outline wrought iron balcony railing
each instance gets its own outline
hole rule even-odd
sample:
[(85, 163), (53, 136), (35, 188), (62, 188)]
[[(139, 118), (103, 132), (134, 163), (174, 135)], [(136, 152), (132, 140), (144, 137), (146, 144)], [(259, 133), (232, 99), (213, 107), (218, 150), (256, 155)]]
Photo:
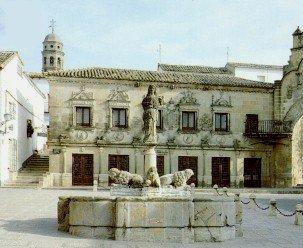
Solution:
[(289, 136), (291, 133), (291, 122), (287, 121), (283, 122), (284, 121), (272, 120), (263, 120), (261, 121), (251, 121), (253, 122), (246, 121), (245, 124), (245, 135), (249, 137), (262, 137), (270, 135), (273, 136)]

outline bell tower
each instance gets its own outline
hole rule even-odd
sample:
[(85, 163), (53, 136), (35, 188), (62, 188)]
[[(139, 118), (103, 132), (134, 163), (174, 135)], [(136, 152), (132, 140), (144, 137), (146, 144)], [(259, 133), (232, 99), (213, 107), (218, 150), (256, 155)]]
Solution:
[(42, 71), (44, 72), (52, 70), (63, 70), (64, 60), (63, 44), (60, 39), (55, 33), (54, 31), (55, 27), (55, 22), (52, 18), (50, 27), (51, 29), (51, 33), (46, 36), (43, 42), (42, 61)]

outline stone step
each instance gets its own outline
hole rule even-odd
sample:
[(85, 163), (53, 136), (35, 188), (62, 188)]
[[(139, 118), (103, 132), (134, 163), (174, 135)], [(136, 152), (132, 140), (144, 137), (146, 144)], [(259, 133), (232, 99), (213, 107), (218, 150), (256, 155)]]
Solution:
[(11, 183), (7, 183), (3, 186), (1, 187), (9, 187), (24, 188), (36, 188), (38, 187), (38, 183), (27, 183), (21, 182), (23, 183), (15, 182), (9, 182)]
[(39, 171), (37, 170), (35, 171), (22, 171), (18, 172), (18, 175), (41, 175), (49, 171), (41, 171), (43, 170)]
[(29, 167), (24, 167), (23, 170), (28, 169), (47, 169), (50, 167), (48, 166), (31, 166)]
[(31, 160), (27, 162), (27, 164), (36, 163), (47, 163), (50, 161), (48, 160)]
[(33, 166), (29, 167), (24, 167), (23, 170), (30, 169), (28, 170), (33, 169), (31, 170), (38, 169), (43, 169), (41, 170), (47, 169), (48, 171), (49, 167), (50, 166)]
[(25, 168), (28, 167), (42, 166), (43, 168), (43, 166), (48, 167), (49, 165), (48, 161), (47, 163), (35, 163), (27, 164), (25, 167)]
[(43, 177), (43, 174), (39, 174), (41, 175), (18, 175), (16, 179), (17, 180), (39, 180), (41, 179), (42, 181)]
[(43, 179), (43, 176), (31, 177), (19, 177), (17, 176), (14, 181), (10, 181), (13, 183), (14, 182), (38, 182), (38, 181)]

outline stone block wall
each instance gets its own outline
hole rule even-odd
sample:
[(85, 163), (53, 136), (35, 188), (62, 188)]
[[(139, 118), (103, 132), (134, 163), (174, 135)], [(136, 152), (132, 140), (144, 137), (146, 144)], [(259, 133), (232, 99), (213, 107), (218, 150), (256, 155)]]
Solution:
[(102, 198), (98, 197), (63, 197), (59, 198), (58, 207), (58, 230), (71, 233), (73, 235), (94, 238), (111, 239), (127, 241), (180, 242), (188, 243), (206, 241), (222, 241), (235, 238), (236, 212), (234, 197), (226, 197), (215, 195), (206, 194), (196, 198), (168, 197), (106, 197)]

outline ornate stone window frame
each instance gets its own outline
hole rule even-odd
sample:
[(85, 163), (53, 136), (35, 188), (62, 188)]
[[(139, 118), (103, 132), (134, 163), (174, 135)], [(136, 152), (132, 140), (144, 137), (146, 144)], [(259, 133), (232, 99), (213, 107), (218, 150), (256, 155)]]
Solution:
[[(69, 105), (71, 109), (72, 113), (72, 119), (71, 128), (76, 129), (87, 129), (94, 128), (96, 124), (95, 121), (94, 115), (95, 109), (95, 101), (93, 92), (87, 92), (83, 86), (80, 92), (74, 92), (73, 91), (72, 96), (69, 100)], [(76, 120), (76, 108), (79, 107), (89, 107), (90, 109), (90, 121), (91, 125), (89, 126), (78, 126)]]
[[(178, 104), (179, 110), (179, 132), (182, 133), (197, 133), (200, 131), (199, 128), (198, 124), (199, 114), (199, 106), (200, 104), (196, 101), (198, 100), (194, 97), (194, 93), (191, 91), (189, 90), (182, 93), (182, 95), (183, 95)], [(182, 130), (182, 118), (183, 112), (194, 112), (195, 114), (195, 128), (194, 130), (190, 130), (188, 131)]]
[[(107, 101), (107, 116), (108, 120), (106, 129), (115, 130), (129, 130), (130, 126), (129, 120), (130, 112), (130, 102), (129, 97), (125, 91), (118, 88), (111, 90), (110, 94)], [(112, 115), (113, 109), (126, 109), (126, 127), (114, 127), (113, 124), (112, 120), (113, 116)]]
[(161, 124), (160, 129), (158, 126), (157, 129), (157, 133), (161, 133), (164, 132), (164, 106), (160, 105), (162, 106), (159, 106), (158, 111), (161, 111), (161, 118), (160, 122)]
[[(216, 134), (223, 134), (221, 135), (227, 134), (231, 134), (231, 116), (230, 112), (222, 109), (217, 109), (212, 111), (213, 113), (213, 125), (212, 132)], [(227, 125), (228, 129), (225, 131), (221, 130), (221, 131), (216, 130), (216, 126), (215, 128), (216, 123), (215, 122), (216, 114), (227, 114), (227, 119), (228, 117), (227, 123), (228, 121)]]
[[(217, 134), (225, 135), (227, 134), (231, 134), (231, 109), (233, 108), (232, 103), (231, 96), (226, 96), (225, 92), (219, 92), (220, 95), (217, 98), (213, 93), (212, 98), (211, 109), (213, 121), (212, 131), (210, 132)], [(227, 114), (228, 116), (228, 130), (226, 131), (216, 131), (215, 128), (216, 123), (215, 122), (215, 115), (216, 113)]]

